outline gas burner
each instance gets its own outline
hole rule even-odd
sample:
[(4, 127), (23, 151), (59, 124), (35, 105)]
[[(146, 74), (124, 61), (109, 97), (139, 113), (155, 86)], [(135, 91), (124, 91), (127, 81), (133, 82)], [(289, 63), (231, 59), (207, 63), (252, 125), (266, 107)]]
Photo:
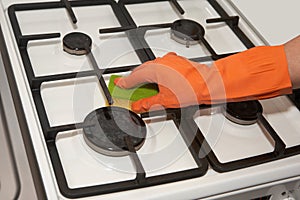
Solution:
[(259, 112), (260, 113), (262, 113), (262, 109), (263, 111), (261, 104), (257, 101), (246, 101), (242, 102), (239, 102), (227, 103), (225, 110), (225, 114), (226, 118), (235, 123), (243, 125), (247, 125), (254, 124), (257, 120)]
[(91, 48), (92, 43), (92, 39), (87, 35), (83, 33), (79, 32), (73, 32), (64, 36), (63, 41), (63, 50), (70, 54), (75, 55), (84, 55), (88, 53)]
[(171, 29), (171, 38), (179, 43), (186, 45), (186, 47), (189, 47), (189, 45), (193, 45), (198, 43), (200, 39), (204, 37), (205, 31), (203, 27), (198, 23), (194, 21), (186, 19), (179, 19), (181, 20), (177, 20), (172, 24)]
[[(135, 151), (139, 150), (142, 146), (145, 140), (146, 134), (146, 127), (144, 121), (135, 113), (129, 110), (123, 108), (117, 107), (103, 107), (89, 113), (84, 121), (83, 135), (87, 145), (97, 152), (105, 155), (112, 156), (124, 156), (129, 155), (130, 152), (129, 149), (135, 149)], [(126, 137), (130, 138), (132, 144), (128, 144), (126, 141)], [(133, 148), (128, 148), (128, 145), (132, 145)]]

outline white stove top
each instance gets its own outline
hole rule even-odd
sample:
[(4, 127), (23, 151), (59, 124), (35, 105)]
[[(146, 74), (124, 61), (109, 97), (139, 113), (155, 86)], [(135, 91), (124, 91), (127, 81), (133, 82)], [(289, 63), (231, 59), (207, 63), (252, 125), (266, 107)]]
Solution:
[[(107, 105), (105, 96), (96, 76), (50, 79), (61, 74), (94, 70), (86, 56), (77, 56), (71, 55), (62, 50), (62, 39), (69, 32), (84, 32), (92, 38), (92, 52), (100, 68), (107, 69), (141, 64), (141, 61), (125, 32), (99, 34), (99, 29), (112, 28), (121, 26), (110, 5), (97, 5), (72, 8), (78, 20), (76, 25), (72, 24), (65, 8), (17, 11), (16, 15), (22, 35), (30, 35), (54, 33), (61, 33), (59, 38), (30, 40), (26, 48), (34, 76), (39, 80), (46, 78), (38, 88), (29, 84), (20, 52), (16, 43), (7, 10), (8, 6), (17, 3), (29, 3), (41, 1), (2, 1), (1, 21), (7, 41), (17, 83), (24, 108), (45, 187), (49, 199), (67, 199), (59, 190), (60, 182), (56, 178), (49, 151), (51, 141), (46, 142), (39, 117), (46, 115), (50, 128), (59, 130), (54, 142), (68, 187), (74, 190), (91, 186), (133, 180), (136, 175), (135, 167), (129, 156), (121, 157), (110, 157), (97, 153), (86, 144), (83, 138), (82, 128), (64, 130), (65, 125), (80, 124), (91, 111)], [(284, 183), (293, 179), (298, 180), (300, 173), (300, 155), (286, 158), (254, 166), (222, 173), (217, 172), (210, 167), (204, 176), (154, 186), (102, 194), (100, 199), (138, 199), (142, 198), (157, 199), (167, 198), (172, 199), (211, 199), (228, 196), (235, 193), (250, 191), (268, 184)], [(262, 128), (256, 124), (245, 126), (236, 124), (225, 118), (218, 108), (202, 109), (194, 114), (193, 120), (207, 140), (217, 158), (221, 163), (225, 163), (272, 152), (274, 148), (274, 142)], [(130, 4), (125, 6), (137, 26), (171, 23), (178, 19), (193, 19), (205, 27), (205, 38), (218, 55), (238, 52), (248, 49), (225, 23), (206, 24), (206, 19), (221, 17), (206, 0), (180, 0), (180, 4), (186, 13), (181, 16), (168, 1), (143, 4)], [(166, 114), (142, 118), (146, 122), (147, 136), (145, 143), (137, 153), (146, 173), (146, 178), (194, 169), (199, 167), (174, 121), (166, 118)], [(261, 101), (264, 116), (289, 149), (300, 144), (300, 124), (295, 122), (300, 118), (300, 112), (287, 96)], [(170, 39), (170, 28), (149, 29), (145, 33), (145, 40), (156, 58), (172, 51), (189, 58), (208, 57), (212, 54), (202, 45), (191, 45), (189, 48)], [(241, 17), (239, 24), (241, 29), (255, 45), (265, 44)], [(227, 1), (219, 2), (228, 13), (235, 16), (236, 12)], [(107, 83), (112, 73), (106, 73), (103, 77)], [(35, 103), (41, 99), (44, 111)], [(99, 199), (99, 196), (87, 195), (87, 199)], [(209, 64), (212, 59), (204, 59)], [(126, 74), (130, 72), (117, 73)]]

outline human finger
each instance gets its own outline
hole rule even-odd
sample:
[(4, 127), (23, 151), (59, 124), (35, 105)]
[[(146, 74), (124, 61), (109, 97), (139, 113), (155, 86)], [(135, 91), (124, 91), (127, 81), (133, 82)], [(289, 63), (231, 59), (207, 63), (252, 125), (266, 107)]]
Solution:
[(133, 72), (126, 77), (124, 77), (118, 78), (114, 80), (115, 85), (116, 85), (119, 87), (127, 89), (132, 88), (144, 83), (155, 83), (157, 82), (156, 77), (156, 73), (155, 66), (158, 64), (149, 64), (151, 63), (143, 65), (142, 65), (134, 70), (132, 71)]

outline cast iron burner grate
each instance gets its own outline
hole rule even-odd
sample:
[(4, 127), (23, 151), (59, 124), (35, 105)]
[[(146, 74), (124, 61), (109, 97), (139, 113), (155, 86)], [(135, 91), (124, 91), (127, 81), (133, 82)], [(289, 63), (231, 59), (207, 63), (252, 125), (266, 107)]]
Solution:
[[(137, 26), (126, 7), (126, 5), (131, 4), (141, 4), (155, 2), (157, 1), (153, 0), (148, 0), (144, 1), (134, 0), (120, 0), (118, 3), (122, 11), (127, 18), (129, 24), (128, 26), (100, 29), (99, 32), (103, 34), (106, 33), (112, 33), (116, 32), (129, 31), (129, 34), (136, 38), (139, 38), (139, 42), (136, 44), (135, 48), (144, 49), (147, 54), (151, 60), (155, 59), (156, 57), (151, 48), (145, 39), (145, 35), (147, 31), (157, 29), (163, 29), (167, 28), (172, 29), (172, 28), (178, 31), (170, 31), (174, 34), (175, 33), (177, 37), (172, 37), (178, 40), (176, 41), (184, 40), (188, 40), (183, 44), (190, 45), (189, 43), (196, 44), (195, 39), (197, 40), (199, 44), (203, 44), (208, 51), (212, 55), (206, 56), (193, 58), (189, 58), (189, 59), (197, 62), (201, 62), (215, 60), (226, 57), (230, 55), (237, 53), (235, 52), (223, 54), (217, 54), (210, 44), (206, 41), (204, 35), (205, 33), (202, 26), (196, 22), (187, 19), (183, 19), (176, 21), (168, 23), (160, 24), (153, 24), (149, 25)], [(236, 16), (229, 16), (223, 8), (214, 0), (208, 1), (211, 5), (217, 12), (220, 16), (220, 18), (208, 19), (205, 21), (208, 23), (214, 23), (225, 22), (233, 32), (248, 49), (255, 46), (247, 36), (243, 32), (238, 25), (239, 18)], [(188, 33), (188, 31), (178, 28), (178, 25), (182, 23), (182, 21), (184, 25), (193, 27), (194, 30), (198, 31), (197, 35), (192, 34)], [(178, 2), (178, 6), (175, 7), (176, 11), (183, 9)], [(166, 0), (160, 0), (163, 1), (168, 1)]]
[[(198, 133), (196, 136), (202, 145), (202, 149), (207, 156), (211, 165), (213, 169), (219, 172), (225, 172), (235, 170), (252, 166), (272, 161), (293, 155), (290, 151), (299, 150), (299, 144), (297, 147), (287, 148), (284, 142), (276, 132), (265, 118), (262, 113), (263, 110), (261, 104), (257, 101), (247, 101), (241, 102), (227, 103), (224, 107), (224, 114), (226, 118), (235, 123), (242, 125), (248, 125), (252, 124), (257, 123), (264, 133), (265, 131), (274, 142), (274, 148), (272, 152), (266, 153), (245, 158), (228, 162), (220, 162), (214, 152), (213, 148), (209, 145), (200, 129), (195, 122), (192, 117), (188, 117), (187, 121), (192, 129), (197, 129)], [(189, 116), (194, 116), (198, 109), (193, 108), (188, 112), (193, 113)]]
[[(99, 82), (109, 103), (110, 101), (110, 93), (105, 91), (107, 87), (103, 79), (102, 74), (125, 72), (131, 70), (136, 66), (129, 66), (110, 68), (104, 70), (99, 68), (91, 50), (91, 41), (86, 33), (78, 32), (72, 32), (64, 37), (65, 46), (61, 48), (76, 56), (87, 56), (93, 68), (92, 70), (69, 73), (54, 74), (45, 76), (36, 76), (32, 67), (30, 58), (28, 54), (27, 47), (28, 42), (34, 40), (44, 40), (61, 37), (61, 33), (52, 33), (29, 35), (22, 35), (16, 13), (20, 11), (65, 8), (69, 14), (72, 23), (75, 23), (81, 19), (77, 18), (72, 10), (72, 7), (109, 5), (112, 9), (122, 28), (130, 26), (127, 20), (124, 16), (118, 4), (112, 0), (81, 0), (68, 2), (67, 0), (63, 0), (59, 2), (49, 2), (21, 4), (16, 4), (9, 7), (8, 13), (19, 49), (36, 108), (39, 118), (56, 178), (61, 194), (69, 198), (77, 198), (97, 195), (145, 187), (178, 181), (203, 176), (209, 167), (206, 158), (198, 158), (199, 146), (198, 142), (194, 139), (193, 141), (187, 141), (186, 137), (187, 133), (180, 129), (181, 124), (179, 119), (180, 115), (177, 110), (168, 111), (167, 115), (169, 120), (172, 120), (179, 130), (180, 133), (187, 144), (191, 144), (188, 148), (197, 166), (195, 168), (164, 174), (148, 177), (138, 156), (134, 147), (136, 143), (132, 137), (123, 136), (127, 147), (124, 149), (128, 150), (131, 161), (136, 170), (136, 177), (131, 180), (122, 181), (75, 188), (69, 188), (66, 177), (55, 141), (59, 132), (90, 128), (92, 124), (88, 123), (83, 123), (65, 124), (58, 126), (51, 126), (48, 118), (41, 94), (41, 85), (46, 82), (65, 80), (84, 77), (97, 76)], [(144, 49), (136, 48), (140, 43), (138, 39), (132, 35), (128, 35), (129, 40), (141, 62), (145, 62), (151, 60)], [(144, 141), (138, 141), (138, 146)]]

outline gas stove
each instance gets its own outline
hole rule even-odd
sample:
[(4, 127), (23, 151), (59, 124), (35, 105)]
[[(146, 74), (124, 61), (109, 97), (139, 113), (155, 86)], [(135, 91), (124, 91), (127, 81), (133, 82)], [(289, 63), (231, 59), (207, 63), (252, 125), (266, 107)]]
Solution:
[[(292, 95), (263, 100), (215, 105), (196, 105), (178, 109), (169, 109), (138, 114), (116, 106), (107, 86), (111, 75), (128, 75), (130, 71), (144, 62), (160, 57), (169, 52), (175, 52), (194, 61), (209, 64), (214, 61), (259, 45), (269, 45), (266, 41), (235, 6), (234, 1), (206, 0), (123, 0), (116, 2), (112, 0), (42, 1), (2, 1), (1, 22), (15, 80), (26, 119), (31, 141), (45, 193), (48, 199), (84, 198), (91, 199), (141, 198), (158, 199), (166, 198), (171, 199), (250, 199), (269, 195), (273, 199), (282, 199), (294, 196), (299, 198), (300, 178), (300, 125), (296, 122), (300, 119), (299, 92), (295, 90)], [(119, 150), (113, 155), (111, 145), (103, 151), (103, 139), (111, 136), (97, 135), (111, 129), (122, 134), (128, 129), (134, 135), (128, 136), (120, 135), (121, 141), (113, 138), (113, 146)]]

